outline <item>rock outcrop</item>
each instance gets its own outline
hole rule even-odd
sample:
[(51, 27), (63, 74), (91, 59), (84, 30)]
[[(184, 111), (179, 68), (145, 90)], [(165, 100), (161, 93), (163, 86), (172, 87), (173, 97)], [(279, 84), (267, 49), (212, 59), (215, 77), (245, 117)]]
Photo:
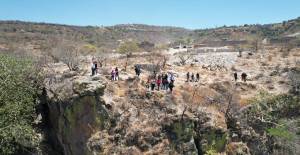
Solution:
[(48, 122), (50, 129), (48, 135), (49, 139), (62, 154), (70, 155), (83, 154), (90, 154), (87, 145), (88, 140), (95, 131), (99, 129), (104, 129), (109, 118), (102, 98), (105, 88), (105, 84), (100, 79), (81, 76), (67, 76), (69, 77), (62, 76), (62, 78), (58, 78), (59, 83), (52, 83), (51, 85), (47, 85), (47, 98), (46, 103), (48, 107)]
[(226, 123), (222, 113), (199, 107), (196, 109), (187, 109), (186, 114), (182, 110), (182, 101), (178, 101), (172, 97), (168, 95), (164, 97), (158, 93), (153, 94), (145, 93), (145, 88), (140, 84), (141, 80), (134, 78), (129, 78), (116, 84), (104, 82), (107, 80), (100, 76), (95, 76), (91, 77), (68, 73), (64, 73), (61, 75), (57, 75), (56, 82), (48, 83), (46, 88), (45, 101), (48, 108), (48, 123), (50, 128), (47, 136), (58, 153), (69, 155), (100, 154), (142, 154), (146, 153), (151, 154), (202, 154), (212, 149), (220, 152), (224, 152), (228, 140), (228, 136)]

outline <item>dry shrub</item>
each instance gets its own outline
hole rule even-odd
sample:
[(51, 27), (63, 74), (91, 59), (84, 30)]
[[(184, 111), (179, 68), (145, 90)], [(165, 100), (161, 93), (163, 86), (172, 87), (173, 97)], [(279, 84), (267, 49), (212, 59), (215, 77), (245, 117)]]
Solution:
[(68, 67), (70, 71), (74, 71), (79, 69), (79, 48), (76, 47), (76, 46), (66, 43), (63, 42), (56, 47), (52, 49), (52, 53), (51, 53), (54, 60), (59, 61), (65, 63)]
[(192, 105), (196, 105), (196, 106), (205, 104), (207, 105), (215, 103), (215, 98), (217, 95), (217, 93), (213, 90), (208, 88), (195, 86), (187, 85), (181, 88), (181, 91), (182, 89), (181, 95), (184, 102), (189, 104)]
[(268, 56), (268, 61), (272, 61), (273, 56), (271, 55)]

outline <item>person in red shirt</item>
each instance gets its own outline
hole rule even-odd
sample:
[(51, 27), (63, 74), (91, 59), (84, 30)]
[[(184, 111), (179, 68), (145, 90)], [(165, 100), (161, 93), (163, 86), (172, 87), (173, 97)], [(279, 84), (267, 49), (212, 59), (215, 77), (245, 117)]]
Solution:
[(162, 82), (162, 80), (160, 76), (159, 76), (156, 81), (157, 86), (157, 90), (160, 90), (160, 86)]

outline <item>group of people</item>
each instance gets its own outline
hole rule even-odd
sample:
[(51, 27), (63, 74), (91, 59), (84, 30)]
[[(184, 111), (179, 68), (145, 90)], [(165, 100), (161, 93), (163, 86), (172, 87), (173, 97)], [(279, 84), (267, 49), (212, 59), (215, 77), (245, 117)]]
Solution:
[(118, 81), (119, 79), (119, 70), (117, 66), (116, 68), (112, 69), (111, 74), (111, 80), (114, 81)]
[(148, 78), (146, 86), (148, 89), (149, 87), (151, 91), (154, 91), (156, 86), (157, 91), (158, 90), (170, 90), (170, 92), (172, 92), (174, 87), (175, 87), (174, 83), (175, 81), (175, 77), (173, 73), (168, 73), (166, 74), (156, 75), (154, 72), (153, 76), (148, 77)]
[[(173, 73), (169, 73), (157, 75), (157, 74), (155, 71), (152, 76), (149, 76), (147, 80), (146, 87), (153, 91), (155, 90), (155, 87), (158, 91), (161, 90), (170, 90), (170, 92), (172, 92), (174, 87), (175, 77)], [(186, 82), (199, 82), (200, 78), (200, 74), (198, 73), (194, 74), (194, 73), (187, 72), (186, 77)], [(119, 80), (119, 70), (117, 66), (116, 68), (112, 69), (111, 74), (111, 79), (112, 81), (116, 81)], [(98, 68), (96, 59), (93, 56), (92, 61), (92, 66), (91, 68), (92, 72), (92, 76), (96, 75), (98, 71), (97, 72)], [(141, 73), (141, 67), (137, 65), (136, 65), (134, 69), (137, 76), (139, 77)], [(247, 78), (247, 75), (244, 71), (241, 75), (241, 80), (245, 82), (246, 82)], [(232, 75), (234, 76), (234, 80), (237, 81), (238, 79), (238, 73), (236, 72)]]
[(185, 82), (199, 82), (200, 78), (200, 74), (198, 73), (196, 73), (196, 76), (193, 72), (190, 76), (190, 72), (189, 71), (186, 75), (187, 81)]
[[(246, 82), (247, 78), (247, 74), (243, 72), (241, 75), (241, 77), (242, 81)], [(237, 81), (238, 79), (238, 74), (236, 71), (234, 74), (234, 80)]]

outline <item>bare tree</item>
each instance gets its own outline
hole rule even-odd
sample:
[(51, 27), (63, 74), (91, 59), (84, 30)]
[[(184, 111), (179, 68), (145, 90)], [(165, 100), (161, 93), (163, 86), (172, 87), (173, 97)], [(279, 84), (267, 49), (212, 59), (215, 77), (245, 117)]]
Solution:
[(136, 52), (140, 50), (140, 49), (137, 44), (137, 43), (132, 41), (128, 41), (126, 42), (125, 42), (121, 44), (120, 45), (118, 49), (119, 52), (121, 53), (125, 53), (126, 55), (126, 60), (124, 68), (125, 72), (126, 71), (129, 61), (129, 59), (132, 54), (132, 52)]
[(178, 53), (179, 62), (181, 65), (185, 65), (187, 62), (188, 61), (193, 58), (193, 57), (194, 56), (189, 53), (180, 53), (179, 55)]
[(106, 65), (107, 62), (108, 56), (106, 53), (101, 53), (100, 55), (96, 56), (96, 59), (99, 65), (99, 67), (107, 66)]
[(54, 58), (66, 64), (68, 67), (70, 71), (75, 71), (79, 69), (79, 49), (76, 47), (72, 45), (67, 45), (63, 44), (53, 49), (52, 53)]
[(150, 55), (149, 56), (148, 58), (147, 56), (148, 61), (150, 62), (152, 66), (152, 70), (153, 72), (157, 72), (161, 70), (160, 69), (166, 64), (167, 59), (168, 58), (164, 56), (160, 53), (158, 52), (154, 52)]
[(167, 62), (169, 59), (165, 54), (163, 57), (162, 68), (164, 69), (166, 66)]
[(287, 40), (282, 44), (282, 46), (280, 50), (282, 53), (282, 57), (287, 57), (290, 53), (290, 52), (293, 48), (295, 46), (294, 43), (291, 42)]
[[(185, 94), (184, 94), (183, 98), (186, 98), (187, 102), (187, 103), (194, 104), (194, 102), (196, 95), (197, 91), (199, 91), (199, 86), (197, 85), (195, 85), (193, 89), (191, 97), (189, 93)], [(184, 107), (183, 111), (181, 115), (181, 119), (183, 122), (183, 118), (184, 116), (186, 111), (190, 108), (191, 108), (191, 105), (189, 105), (185, 104)]]

